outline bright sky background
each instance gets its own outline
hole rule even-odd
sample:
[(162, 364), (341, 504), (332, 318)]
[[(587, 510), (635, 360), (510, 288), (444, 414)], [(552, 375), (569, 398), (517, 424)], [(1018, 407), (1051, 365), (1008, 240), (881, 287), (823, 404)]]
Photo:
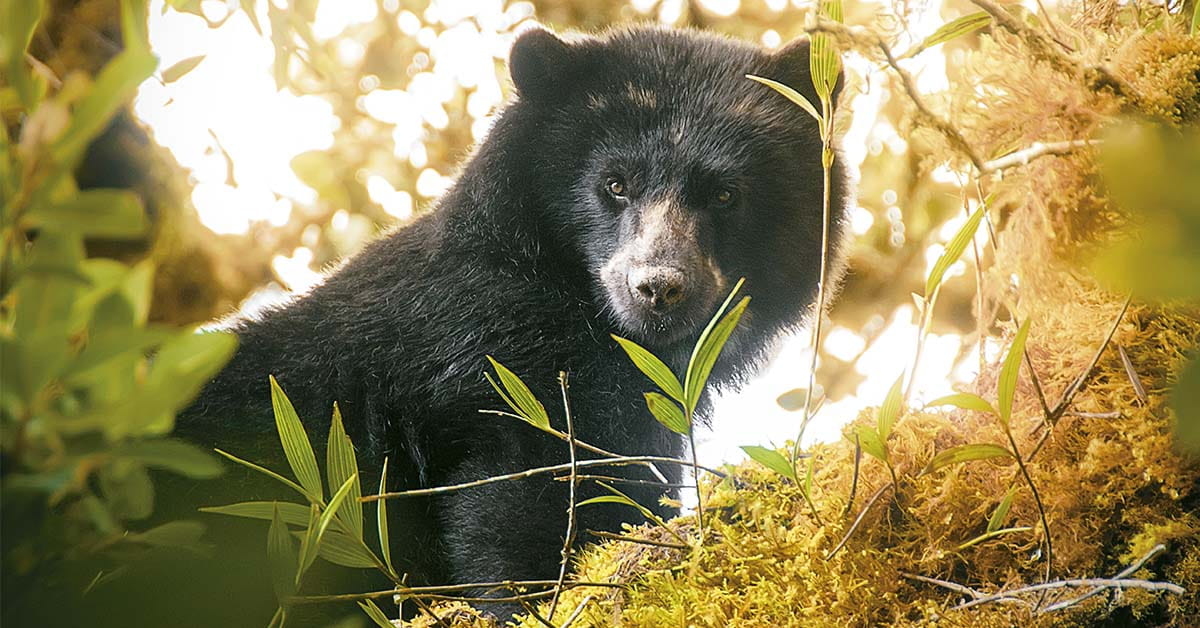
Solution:
[[(271, 72), (273, 50), (268, 36), (259, 36), (244, 15), (234, 15), (220, 28), (212, 29), (200, 18), (162, 10), (163, 0), (151, 1), (149, 37), (163, 69), (194, 55), (207, 55), (195, 70), (168, 86), (153, 78), (142, 85), (135, 106), (136, 114), (150, 126), (157, 141), (168, 148), (196, 181), (192, 199), (204, 224), (217, 233), (242, 233), (256, 220), (285, 225), (295, 207), (313, 203), (316, 194), (296, 178), (288, 164), (296, 154), (330, 147), (339, 122), (326, 100), (276, 90)], [(408, 91), (372, 89), (358, 105), (377, 120), (393, 125), (396, 157), (422, 170), (414, 194), (393, 188), (381, 175), (365, 173), (370, 198), (399, 221), (411, 216), (415, 205), (439, 195), (451, 181), (425, 164), (424, 124), (438, 130), (447, 124), (445, 105), (458, 85), (475, 88), (467, 104), (476, 140), (485, 133), (502, 92), (492, 67), (495, 59), (505, 59), (512, 40), (509, 28), (531, 26), (532, 4), (499, 0), (434, 0), (424, 18), (447, 26), (440, 34), (423, 26), (420, 18), (385, 0), (384, 7), (403, 30), (430, 51), (430, 69), (415, 76)], [(758, 378), (739, 393), (720, 396), (713, 431), (698, 434), (700, 461), (710, 464), (743, 459), (739, 444), (780, 445), (796, 435), (800, 414), (783, 410), (774, 401), (779, 394), (807, 384), (808, 332), (781, 341), (779, 354)], [(805, 443), (840, 439), (842, 427), (864, 407), (878, 405), (916, 347), (915, 308), (905, 304), (879, 322), (887, 327), (867, 351), (855, 331), (833, 324), (827, 327), (826, 347), (841, 359), (856, 359), (856, 369), (866, 377), (853, 396), (824, 406), (808, 429)], [(852, 123), (844, 142), (848, 162), (856, 168), (870, 152), (905, 153), (908, 144), (878, 112), (885, 95), (875, 80), (872, 87), (852, 100)], [(971, 380), (977, 360), (967, 359), (955, 369), (960, 337), (930, 335), (915, 386), (914, 404), (951, 392), (951, 383)], [(313, 29), (318, 40), (338, 37), (350, 25), (377, 18), (376, 0), (321, 0)], [(304, 291), (321, 279), (311, 251), (303, 246), (274, 260), (274, 268), (293, 291)], [(946, 88), (945, 57), (936, 48), (906, 62), (922, 92), (933, 93)], [(910, 24), (913, 41), (920, 41), (948, 19), (940, 16), (941, 0), (921, 3)], [(222, 19), (235, 1), (205, 0), (201, 6), (210, 19)], [(348, 62), (362, 56), (362, 45), (343, 37), (337, 43), (338, 55)], [(741, 0), (702, 0), (701, 4), (719, 15), (733, 14)], [(851, 226), (856, 234), (866, 233), (875, 218), (861, 207), (853, 212)], [(845, 58), (848, 69), (860, 75), (876, 71), (865, 59), (853, 53)], [(672, 22), (683, 2), (666, 0), (658, 6), (660, 20)], [(237, 185), (228, 185), (222, 149), (232, 157)], [(938, 235), (948, 241), (961, 223), (961, 218), (944, 227)], [(653, 0), (633, 0), (631, 4), (644, 13), (656, 9)], [(259, 23), (267, 30), (266, 0), (258, 0)], [(760, 44), (779, 46), (779, 33), (768, 31)], [(927, 269), (942, 251), (936, 244), (926, 254)], [(344, 211), (334, 217), (333, 228), (343, 228), (349, 217)], [(768, 8), (781, 9), (789, 0), (767, 0)], [(902, 225), (902, 209), (889, 209)], [(964, 273), (961, 261), (948, 275)], [(799, 7), (812, 3), (790, 0)]]

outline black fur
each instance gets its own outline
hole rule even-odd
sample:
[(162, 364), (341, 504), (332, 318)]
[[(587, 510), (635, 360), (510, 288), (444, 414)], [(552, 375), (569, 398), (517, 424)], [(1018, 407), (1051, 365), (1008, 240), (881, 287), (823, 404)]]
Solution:
[[(235, 358), (179, 420), (178, 433), (256, 461), (280, 461), (266, 377), (273, 373), (298, 409), (316, 443), (324, 443), (332, 403), (337, 400), (364, 470), (377, 470), (388, 455), (392, 489), (445, 485), (567, 460), (567, 445), (517, 421), (478, 413), (504, 405), (483, 377), (489, 354), (524, 378), (547, 407), (557, 427), (564, 429), (555, 373), (568, 371), (576, 436), (592, 444), (624, 454), (681, 455), (684, 444), (648, 415), (641, 392), (654, 389), (610, 337), (613, 332), (641, 342), (680, 372), (702, 327), (739, 276), (753, 301), (714, 373), (714, 383), (734, 383), (756, 363), (775, 336), (800, 322), (815, 295), (822, 228), (820, 142), (814, 120), (778, 94), (743, 77), (750, 72), (783, 81), (813, 99), (806, 43), (792, 44), (776, 55), (741, 42), (700, 32), (638, 28), (564, 41), (543, 30), (523, 34), (512, 51), (511, 70), (517, 91), (434, 212), (368, 245), (309, 294), (234, 328), (242, 341)], [(565, 526), (566, 486), (543, 477), (455, 493), (435, 500), (395, 502), (395, 528), (409, 531), (395, 546), (414, 581), (468, 582), (554, 577)], [(639, 295), (631, 273), (676, 277), (684, 300), (665, 313)], [(616, 506), (581, 508), (581, 529), (616, 530), (637, 513)], [(847, 196), (845, 178), (838, 168), (833, 189), (835, 243)], [(665, 211), (659, 238), (645, 236), (650, 211)], [(645, 505), (657, 505), (658, 490), (632, 491)]]

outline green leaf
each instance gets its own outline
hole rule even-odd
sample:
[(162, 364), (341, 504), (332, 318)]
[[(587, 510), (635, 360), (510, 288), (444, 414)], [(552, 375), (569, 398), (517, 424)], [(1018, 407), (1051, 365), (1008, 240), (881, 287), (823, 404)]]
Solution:
[(267, 552), (273, 586), (277, 600), (282, 605), (295, 594), (296, 588), (298, 562), (295, 549), (287, 528), (278, 508), (275, 508), (271, 518), (271, 524), (268, 531)]
[(759, 446), (741, 446), (740, 448), (752, 459), (778, 474), (791, 479), (797, 483), (798, 481), (795, 469), (785, 456), (775, 450)]
[(1034, 529), (1031, 527), (1012, 527), (987, 532), (972, 539), (958, 546), (957, 550), (961, 551), (983, 542), (1008, 534), (1022, 532), (1028, 532)]
[(333, 416), (327, 444), (327, 479), (330, 487), (341, 485), (354, 475), (355, 481), (351, 487), (346, 503), (338, 513), (338, 518), (357, 540), (362, 540), (363, 527), (361, 498), (361, 486), (357, 477), (358, 469), (355, 451), (351, 440), (345, 431), (339, 407), (335, 401), (333, 408)]
[(197, 67), (206, 57), (206, 55), (199, 55), (183, 59), (162, 72), (162, 79), (164, 83), (171, 83), (178, 80)]
[(44, 81), (39, 82), (30, 72), (25, 57), (25, 53), (45, 10), (45, 0), (26, 1), (18, 0), (7, 0), (1, 5), (3, 9), (0, 13), (2, 34), (0, 54), (7, 82), (14, 86), (26, 111), (34, 111), (44, 92)]
[(686, 414), (691, 415), (697, 406), (714, 364), (724, 345), (743, 314), (749, 302), (749, 297), (744, 298), (731, 310), (726, 314), (727, 309), (744, 282), (744, 278), (738, 280), (731, 292), (703, 331), (696, 344), (688, 364), (684, 385)]
[(971, 215), (947, 245), (945, 249), (933, 266), (926, 282), (924, 297), (928, 302), (941, 283), (947, 270), (961, 257), (967, 246), (972, 241), (987, 208), (987, 202), (981, 204)]
[(891, 387), (877, 413), (877, 432), (882, 440), (886, 441), (901, 410), (903, 373), (901, 374)]
[(148, 467), (170, 471), (195, 479), (210, 479), (221, 475), (223, 470), (218, 460), (200, 448), (184, 441), (172, 439), (157, 439), (153, 440), (136, 440), (119, 445), (113, 452), (113, 456), (134, 460)]
[(215, 452), (231, 461), (261, 473), (270, 477), (294, 490), (309, 500), (313, 499), (311, 495), (302, 487), (291, 480), (275, 472), (256, 464), (242, 459), (220, 449), (214, 449)]
[(1027, 319), (1020, 327), (1006, 356), (1001, 369), (997, 386), (998, 392), (998, 404), (999, 416), (1003, 425), (1007, 428), (1011, 415), (1019, 373), (1030, 323)]
[(925, 408), (944, 405), (950, 405), (961, 409), (972, 410), (996, 414), (994, 407), (986, 400), (972, 393), (963, 392), (949, 395), (935, 399), (925, 404)]
[(1002, 445), (986, 444), (972, 444), (957, 446), (940, 452), (931, 460), (922, 473), (930, 473), (945, 467), (970, 461), (997, 458), (1012, 458), (1012, 454)]
[(330, 523), (334, 518), (354, 486), (358, 481), (358, 476), (356, 472), (354, 475), (346, 480), (330, 500), (328, 505), (321, 513), (317, 523), (315, 534), (311, 534), (311, 542), (302, 547), (301, 556), (300, 570), (297, 574), (296, 583), (298, 585), (301, 577), (307, 570), (315, 559), (321, 546)]
[[(380, 549), (385, 565), (392, 576), (396, 575), (392, 562), (387, 515), (387, 499), (379, 499), (375, 501), (377, 508), (377, 523)], [(387, 483), (388, 458), (385, 457), (382, 467), (378, 493), (380, 496), (386, 492)]]
[(309, 521), (310, 506), (286, 502), (275, 502), (255, 501), (231, 504), (223, 506), (203, 507), (199, 509), (201, 512), (234, 516), (269, 521), (278, 513), (286, 524), (298, 526), (306, 526)]
[(100, 468), (99, 483), (110, 511), (113, 515), (122, 519), (139, 520), (152, 515), (155, 493), (153, 484), (145, 467), (131, 461), (118, 461)]
[(1174, 433), (1176, 446), (1182, 450), (1200, 454), (1200, 359), (1193, 358), (1181, 371), (1169, 397), (1169, 403), (1176, 416)]
[(85, 148), (105, 127), (118, 109), (131, 100), (141, 82), (152, 75), (157, 65), (157, 60), (148, 50), (135, 46), (128, 47), (111, 60), (99, 73), (92, 87), (75, 108), (69, 126), (50, 148), (51, 155), (58, 164), (74, 165), (82, 155)]
[(648, 392), (644, 394), (647, 406), (655, 418), (663, 425), (673, 432), (686, 436), (690, 431), (690, 424), (679, 405), (659, 393)]
[(814, 479), (814, 474), (815, 456), (809, 455), (807, 460), (805, 476), (803, 486), (804, 494), (811, 499)]
[(395, 628), (395, 625), (389, 620), (384, 612), (371, 600), (358, 601), (359, 606), (375, 624), (379, 628)]
[(860, 446), (864, 452), (886, 463), (889, 461), (888, 454), (885, 442), (881, 439), (876, 429), (865, 425), (860, 425), (855, 428), (855, 433), (858, 437)]
[(545, 430), (550, 428), (549, 418), (543, 405), (536, 398), (529, 388), (518, 376), (489, 355), (487, 358), (495, 370), (507, 395), (500, 391), (494, 382), (492, 384), (512, 409), (536, 427)]
[(614, 503), (626, 505), (634, 508), (640, 512), (646, 519), (663, 528), (674, 533), (666, 524), (665, 522), (646, 507), (636, 501), (624, 493), (606, 483), (597, 481), (597, 483), (611, 493), (611, 495), (604, 495), (588, 499), (578, 503), (577, 507), (591, 504), (608, 503)]
[(1000, 529), (1008, 515), (1016, 493), (1016, 487), (1010, 487), (1002, 501), (993, 512), (989, 519), (986, 531), (988, 533), (993, 533)]
[[(378, 565), (371, 551), (363, 545), (361, 541), (341, 532), (334, 530), (327, 530), (322, 539), (322, 542), (318, 548), (318, 555), (329, 562), (342, 566), (353, 568), (374, 568)], [(291, 534), (302, 541), (306, 533), (302, 531), (296, 531)]]
[[(834, 47), (832, 38), (826, 33), (814, 33), (811, 37), (810, 60), (810, 71), (814, 85), (819, 98), (824, 102), (830, 102), (840, 72), (841, 60)], [(839, 23), (843, 21), (843, 9), (841, 0), (819, 0), (818, 14), (822, 17)]]
[(793, 103), (800, 107), (812, 117), (823, 127), (825, 123), (824, 119), (813, 104), (802, 94), (785, 84), (766, 78), (747, 74), (746, 78), (767, 86), (789, 99)]
[(182, 520), (169, 522), (139, 533), (128, 533), (123, 540), (140, 543), (155, 547), (165, 547), (180, 548), (195, 551), (204, 551), (211, 548), (202, 541), (205, 529), (201, 523), (195, 521)]
[(623, 348), (636, 367), (664, 391), (669, 396), (680, 403), (684, 402), (683, 388), (678, 379), (661, 359), (636, 343), (612, 334), (613, 339)]
[(1200, 34), (1200, 3), (1198, 3), (1194, 6), (1189, 33), (1193, 36)]
[(962, 16), (944, 24), (917, 46), (904, 53), (899, 59), (905, 59), (913, 57), (927, 49), (936, 45), (947, 42), (975, 31), (989, 25), (992, 19), (986, 11), (979, 11)]
[(276, 425), (287, 460), (298, 480), (312, 501), (319, 502), (323, 499), (324, 493), (313, 450), (304, 428), (292, 404), (273, 375), (269, 375), (271, 395)]

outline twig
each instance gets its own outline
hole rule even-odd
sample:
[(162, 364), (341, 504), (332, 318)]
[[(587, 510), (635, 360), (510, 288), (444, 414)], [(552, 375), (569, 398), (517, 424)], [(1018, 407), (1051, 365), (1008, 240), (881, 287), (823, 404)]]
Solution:
[(684, 550), (689, 549), (687, 545), (641, 538), (626, 536), (609, 532), (593, 530), (588, 530), (589, 533), (599, 538), (628, 542), (633, 543), (673, 549)]
[[(541, 474), (569, 471), (572, 466), (568, 463), (536, 468), (513, 473), (500, 475), (463, 483), (438, 487), (392, 492), (360, 497), (361, 502), (370, 502), (382, 499), (395, 499), (442, 494), (486, 485), (497, 482), (523, 479)], [(693, 463), (689, 461), (660, 456), (625, 456), (600, 459), (581, 460), (576, 463), (577, 468), (604, 466), (619, 466), (640, 464), (646, 462), (657, 462), (674, 464), (691, 467)], [(697, 467), (720, 478), (726, 478), (726, 473), (704, 466)]]
[(1126, 299), (1120, 311), (1114, 320), (1102, 343), (1094, 354), (1086, 369), (1081, 372), (1064, 391), (1062, 396), (1052, 411), (1051, 416), (1051, 423), (1058, 419), (1069, 406), (1074, 397), (1082, 388), (1095, 368), (1114, 335), (1129, 307), (1133, 296), (1129, 295)]
[(569, 628), (582, 614), (587, 604), (594, 600), (594, 595), (587, 595), (576, 608), (563, 624), (560, 628)]
[(976, 600), (986, 596), (986, 594), (961, 584), (906, 572), (900, 570), (899, 575), (905, 578), (936, 585), (962, 594), (968, 595)]
[[(1030, 488), (1038, 510), (1040, 522), (1044, 532), (1046, 548), (1046, 557), (1045, 580), (1049, 581), (1053, 572), (1053, 551), (1051, 533), (1045, 508), (1036, 484), (1034, 483), (1012, 433), (1010, 426), (1006, 423), (1004, 427), (1013, 454), (1021, 474)], [(1042, 600), (1040, 599), (1034, 610), (1039, 606)]]
[(1017, 166), (1023, 166), (1036, 159), (1048, 155), (1066, 155), (1078, 149), (1102, 144), (1102, 140), (1072, 140), (1045, 143), (1035, 142), (1028, 147), (998, 158), (983, 163), (981, 167), (981, 174), (989, 174)]
[[(1118, 579), (1126, 578), (1140, 569), (1152, 558), (1166, 549), (1165, 545), (1159, 544), (1154, 547), (1142, 557), (1124, 569), (1114, 577)], [(1048, 613), (1057, 610), (1061, 610), (1079, 603), (1107, 589), (1106, 587), (1098, 587), (1082, 595), (1070, 599), (1057, 602), (1041, 610), (1040, 613)]]
[(445, 621), (445, 620), (436, 614), (425, 601), (419, 598), (412, 598), (414, 603), (420, 611), (429, 617), (434, 621), (435, 625), (441, 628), (451, 628)]
[[(359, 600), (381, 598), (397, 595), (410, 598), (435, 599), (443, 594), (475, 590), (485, 590), (506, 589), (511, 590), (515, 587), (552, 587), (557, 585), (557, 580), (518, 580), (514, 581), (503, 581), (415, 587), (397, 587), (390, 589), (360, 593), (295, 596), (289, 602), (300, 604)], [(579, 587), (614, 588), (623, 589), (626, 585), (619, 583), (584, 581), (569, 581), (562, 584), (567, 589)], [(548, 596), (553, 592), (548, 589), (537, 595)], [(494, 601), (502, 598), (479, 598)]]
[[(659, 486), (666, 488), (694, 488), (695, 484), (662, 482), (655, 480), (650, 480), (627, 478), (614, 476), (590, 474), (576, 474), (576, 479), (581, 480), (589, 480), (602, 481), (612, 483), (618, 483)], [(554, 478), (554, 480), (564, 482), (570, 480), (569, 476), (559, 476)]]
[[(580, 448), (584, 449), (603, 456), (614, 457), (624, 457), (621, 455), (592, 445), (580, 440), (575, 439), (575, 445)], [(478, 411), (483, 414), (491, 414), (513, 418), (528, 423), (523, 417), (509, 412), (487, 409)], [(539, 429), (566, 442), (570, 439), (567, 434), (546, 426)], [(656, 478), (665, 483), (670, 481), (661, 472), (658, 468), (651, 463), (645, 463), (645, 466), (654, 474)]]
[(837, 545), (825, 556), (825, 560), (830, 560), (843, 548), (863, 520), (866, 514), (874, 504), (888, 488), (892, 488), (894, 484), (884, 484), (871, 496), (861, 511)]
[(1113, 588), (1118, 589), (1137, 588), (1154, 591), (1165, 591), (1177, 594), (1183, 594), (1187, 591), (1178, 585), (1168, 582), (1160, 582), (1137, 579), (1121, 578), (1108, 579), (1104, 578), (1085, 578), (1083, 579), (1068, 579), (1036, 584), (991, 595), (969, 601), (954, 607), (949, 610), (962, 610), (983, 604), (1013, 598), (1019, 595), (1073, 587), (1099, 587), (1103, 589)]
[(1139, 401), (1144, 404), (1148, 402), (1148, 396), (1132, 362), (1122, 345), (1118, 344), (1117, 348), (1127, 375), (1134, 388), (1135, 393)]
[(855, 499), (859, 477), (862, 452), (860, 439), (857, 432), (854, 437), (855, 446), (854, 455), (854, 461), (852, 481), (847, 503), (843, 511), (842, 516), (844, 517), (850, 513)]
[(1124, 415), (1120, 411), (1102, 412), (1088, 412), (1068, 411), (1063, 414), (1066, 416), (1072, 416), (1081, 418), (1102, 419), (1112, 419), (1119, 418)]
[[(547, 618), (542, 616), (530, 602), (528, 599), (523, 598), (516, 600), (526, 612), (540, 623), (547, 628), (558, 628)], [(557, 599), (557, 588), (555, 591), (555, 599)]]
[(548, 613), (547, 624), (554, 628), (552, 623), (562, 590), (562, 585), (565, 581), (576, 534), (576, 492), (578, 483), (577, 472), (577, 464), (572, 415), (568, 397), (569, 382), (568, 375), (565, 371), (560, 371), (559, 380), (567, 429), (570, 463), (568, 518), (567, 529), (562, 551), (562, 560), (560, 566), (560, 571)]

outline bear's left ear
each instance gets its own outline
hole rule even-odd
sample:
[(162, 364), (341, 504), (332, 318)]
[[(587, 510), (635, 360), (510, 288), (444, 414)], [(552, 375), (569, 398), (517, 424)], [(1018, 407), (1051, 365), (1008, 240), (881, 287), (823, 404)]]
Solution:
[(549, 31), (539, 28), (535, 28), (524, 32), (517, 39), (510, 52), (509, 66), (510, 74), (518, 92), (524, 97), (535, 100), (553, 96), (565, 84), (577, 75), (578, 51)]
[[(810, 69), (810, 40), (806, 38), (797, 38), (771, 54), (771, 66), (772, 74), (767, 77), (782, 82), (798, 91), (810, 100), (815, 106), (820, 107), (819, 101), (812, 79)], [(834, 102), (836, 103), (844, 86), (844, 70), (840, 68), (832, 94)]]

